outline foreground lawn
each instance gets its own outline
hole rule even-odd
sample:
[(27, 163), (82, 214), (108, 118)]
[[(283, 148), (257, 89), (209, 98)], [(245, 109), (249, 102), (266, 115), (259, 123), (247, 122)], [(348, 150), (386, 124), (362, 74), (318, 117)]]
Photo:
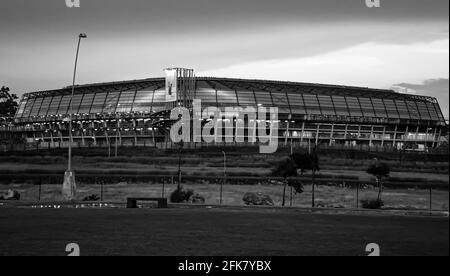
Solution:
[(448, 218), (407, 217), (307, 214), (293, 210), (236, 209), (206, 209), (202, 208), (188, 209), (20, 209), (0, 208), (0, 255), (66, 255), (65, 248), (68, 243), (78, 243), (81, 249), (81, 255), (254, 255), (262, 256), (271, 255), (366, 255), (365, 248), (368, 243), (378, 243), (381, 248), (381, 255), (449, 255), (449, 225)]

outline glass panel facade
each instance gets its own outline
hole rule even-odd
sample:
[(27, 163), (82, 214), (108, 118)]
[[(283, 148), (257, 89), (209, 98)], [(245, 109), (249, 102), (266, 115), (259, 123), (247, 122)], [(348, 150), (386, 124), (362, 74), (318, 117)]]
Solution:
[(431, 119), (435, 121), (439, 121), (440, 119), (440, 117), (434, 106), (434, 104), (429, 102), (426, 102), (429, 111), (431, 116)]
[(303, 100), (302, 94), (300, 94), (288, 93), (289, 101), (291, 105), (292, 113), (295, 114), (299, 114), (303, 115), (307, 114), (305, 106)]
[(395, 100), (396, 105), (401, 119), (411, 119), (411, 116), (410, 118), (408, 107), (406, 106), (406, 102), (403, 100)]
[(60, 115), (66, 115), (68, 114), (69, 104), (70, 106), (71, 95), (66, 95), (62, 97), (57, 114)]
[(409, 111), (409, 116), (410, 114), (411, 119), (419, 120), (420, 118), (419, 110), (418, 110), (417, 106), (414, 101), (405, 101), (406, 104)]
[(280, 113), (288, 114), (292, 113), (290, 107), (288, 99), (286, 95), (286, 93), (277, 91), (272, 93), (271, 92), (274, 105), (278, 107)]
[(137, 93), (132, 111), (135, 112), (150, 112), (151, 110), (152, 103), (153, 99), (154, 91), (138, 91)]
[(321, 109), (323, 115), (330, 115), (335, 116), (336, 114), (334, 107), (334, 105), (330, 96), (320, 95), (318, 95), (318, 97)]
[[(326, 116), (373, 117), (381, 118), (400, 119), (402, 124), (409, 120), (414, 124), (419, 120), (440, 122), (444, 121), (439, 105), (432, 100), (387, 94), (371, 92), (366, 93), (351, 90), (345, 91), (338, 87), (335, 91), (325, 87), (314, 88), (302, 87), (279, 86), (270, 83), (262, 85), (252, 81), (240, 84), (236, 81), (212, 80), (205, 81), (201, 80), (198, 84), (194, 99), (201, 99), (204, 106), (216, 106), (220, 107), (233, 106), (250, 106), (255, 107), (259, 104), (265, 107), (277, 106), (281, 115), (289, 114), (300, 115), (294, 120), (303, 115), (325, 115), (319, 118), (326, 120)], [(75, 95), (73, 101), (74, 113), (82, 114), (144, 112), (157, 112), (166, 110), (166, 100), (163, 80), (161, 83), (147, 85), (144, 90), (138, 91), (123, 87), (123, 91), (115, 87), (115, 91), (103, 92), (107, 86), (101, 89), (94, 87), (84, 90), (89, 93)], [(20, 103), (16, 118), (25, 118), (33, 116), (67, 115), (70, 105), (70, 95), (59, 96), (48, 93), (31, 95), (38, 98), (26, 98)], [(339, 96), (343, 92), (347, 95), (352, 95), (352, 92), (358, 93), (353, 96)], [(240, 87), (240, 91), (234, 91), (235, 87)], [(67, 93), (65, 89), (59, 93)], [(359, 122), (360, 118), (353, 118), (355, 120)], [(314, 120), (315, 116), (308, 118)]]
[(24, 118), (29, 117), (31, 112), (31, 107), (32, 109), (35, 99), (36, 98), (33, 98), (28, 100), (24, 109), (23, 116)]
[(360, 101), (361, 108), (364, 114), (364, 116), (371, 117), (375, 117), (375, 112), (373, 107), (372, 102), (370, 98), (359, 98), (359, 103)]
[(274, 106), (272, 100), (271, 95), (269, 92), (265, 92), (255, 91), (256, 100), (258, 105), (267, 106), (267, 107)]
[(116, 92), (109, 92), (108, 96), (107, 97), (103, 111), (103, 113), (115, 113), (120, 95), (120, 92), (118, 91), (114, 91)]
[(346, 97), (347, 103), (350, 111), (350, 115), (356, 117), (361, 117), (363, 116), (358, 98), (354, 97)]
[(372, 98), (372, 102), (374, 107), (374, 112), (375, 112), (377, 117), (380, 118), (387, 118), (387, 115), (385, 107), (382, 99), (376, 98)]
[(80, 114), (89, 114), (94, 100), (95, 94), (93, 93), (88, 93), (90, 94), (85, 94), (78, 110), (79, 115)]
[(395, 100), (387, 99), (383, 99), (386, 109), (386, 110), (388, 114), (387, 114), (389, 118), (398, 119), (400, 118), (395, 104), (394, 101)]
[(336, 111), (336, 115), (341, 116), (348, 116), (350, 115), (348, 109), (345, 97), (341, 96), (333, 96), (332, 98)]
[(84, 95), (82, 94), (76, 94), (78, 95), (74, 95), (73, 100), (73, 105), (72, 103), (73, 109), (73, 114), (77, 114), (82, 100)]
[(196, 97), (194, 98), (199, 99), (201, 99), (202, 103), (202, 106), (208, 105), (209, 106), (217, 106), (216, 93), (217, 92), (213, 89), (203, 88), (197, 90)]
[(38, 116), (46, 116), (53, 97), (45, 97), (42, 102), (40, 110)]
[(417, 101), (416, 104), (419, 111), (420, 115), (423, 120), (431, 120), (431, 117), (427, 107), (426, 102), (422, 101)]
[(121, 93), (120, 99), (117, 107), (116, 112), (127, 113), (131, 112), (135, 96), (136, 92), (137, 91), (126, 91)]
[(316, 95), (310, 94), (304, 94), (302, 95), (304, 100), (308, 115), (320, 115), (322, 114), (320, 108), (318, 100)]
[(41, 106), (42, 102), (44, 98), (36, 98), (35, 102), (30, 113), (30, 116), (37, 116)]
[(103, 92), (101, 93), (96, 93), (91, 109), (90, 113), (97, 114), (97, 113), (101, 113), (103, 112), (103, 108), (108, 94), (107, 92)]
[(152, 111), (153, 113), (158, 112), (165, 110), (166, 101), (165, 103), (166, 98), (166, 94), (165, 90), (157, 90), (156, 92), (155, 90), (152, 107)]
[(221, 90), (217, 90), (217, 101), (219, 106), (237, 106), (237, 99), (235, 91), (229, 91)]
[(22, 100), (19, 105), (18, 111), (16, 115), (17, 118), (21, 118), (23, 114), (27, 101), (28, 100)]
[(52, 115), (57, 115), (58, 113), (56, 112), (58, 112), (60, 101), (61, 103), (62, 96), (54, 96), (48, 110), (47, 115), (47, 116)]
[(433, 105), (441, 121), (445, 121), (445, 119), (443, 115), (442, 110), (440, 108), (439, 104), (435, 103)]
[(253, 92), (243, 91), (238, 91), (238, 100), (240, 105), (243, 106), (251, 106), (256, 107), (257, 103), (256, 105), (254, 94)]

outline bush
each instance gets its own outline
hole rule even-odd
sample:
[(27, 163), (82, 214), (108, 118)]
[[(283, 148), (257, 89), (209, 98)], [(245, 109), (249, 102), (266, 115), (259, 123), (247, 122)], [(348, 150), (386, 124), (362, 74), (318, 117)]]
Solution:
[(100, 199), (100, 198), (97, 194), (93, 194), (93, 195), (88, 196), (83, 199), (83, 201), (99, 201)]
[(246, 205), (263, 206), (272, 206), (275, 204), (274, 203), (270, 196), (262, 194), (263, 193), (246, 193), (243, 198), (243, 200)]
[(180, 203), (189, 202), (190, 198), (194, 195), (194, 191), (192, 190), (184, 190), (182, 186), (180, 189), (177, 189), (171, 193), (170, 197), (170, 201), (173, 203)]
[(196, 194), (192, 196), (191, 197), (189, 200), (190, 203), (197, 204), (204, 204), (205, 202), (205, 198), (202, 196), (198, 194)]
[(384, 202), (382, 200), (376, 199), (374, 200), (361, 200), (362, 208), (367, 209), (380, 209), (384, 206)]

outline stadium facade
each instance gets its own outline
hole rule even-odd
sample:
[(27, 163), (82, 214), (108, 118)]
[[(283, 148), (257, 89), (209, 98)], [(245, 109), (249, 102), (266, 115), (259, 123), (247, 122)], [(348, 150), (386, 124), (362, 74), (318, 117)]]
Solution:
[(229, 107), (245, 107), (250, 106), (279, 107), (279, 127), (278, 134), (279, 144), (317, 144), (336, 145), (352, 147), (357, 146), (425, 150), (437, 147), (447, 131), (447, 125), (436, 98), (398, 93), (393, 91), (355, 87), (291, 82), (204, 77), (195, 77), (192, 70), (175, 68), (167, 71), (167, 77), (117, 82), (82, 85), (76, 85), (73, 100), (71, 94), (72, 87), (24, 94), (21, 99), (18, 111), (14, 120), (14, 130), (30, 142), (46, 143), (50, 147), (67, 143), (69, 135), (67, 118), (72, 103), (74, 124), (73, 135), (74, 143), (80, 146), (109, 145), (116, 142), (123, 145), (147, 145), (171, 142), (167, 129), (171, 124), (169, 117), (170, 111), (173, 107), (179, 105), (191, 107), (193, 99), (202, 99), (202, 106)]

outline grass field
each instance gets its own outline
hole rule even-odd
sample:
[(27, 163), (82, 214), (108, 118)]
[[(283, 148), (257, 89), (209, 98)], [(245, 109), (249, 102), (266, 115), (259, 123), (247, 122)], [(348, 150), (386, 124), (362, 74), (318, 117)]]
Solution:
[[(429, 190), (407, 189), (385, 189), (383, 193), (383, 199), (387, 208), (402, 209), (429, 209), (430, 205)], [(130, 183), (121, 183), (113, 185), (104, 185), (104, 200), (125, 202), (126, 197), (161, 197), (163, 194), (163, 186), (160, 184)], [(225, 185), (223, 191), (223, 203), (226, 205), (244, 205), (242, 199), (245, 193), (250, 192), (260, 192), (271, 196), (277, 206), (281, 206), (282, 196), (282, 185)], [(356, 197), (357, 193), (356, 189), (343, 188), (334, 186), (317, 186), (315, 196), (317, 204), (334, 207), (355, 208), (357, 203)], [(185, 184), (184, 188), (191, 189), (205, 197), (207, 204), (219, 204), (220, 185), (214, 184)], [(22, 184), (14, 184), (10, 185), (0, 185), (0, 193), (12, 189), (19, 191), (21, 194), (21, 199), (25, 201), (37, 201), (39, 191), (37, 186)], [(437, 210), (449, 210), (449, 191), (434, 190), (432, 194), (432, 209)], [(41, 189), (41, 199), (44, 201), (57, 201), (62, 200), (61, 193), (61, 185), (43, 185)], [(304, 194), (298, 194), (293, 196), (293, 207), (311, 207), (311, 185), (306, 185)], [(97, 185), (82, 184), (78, 186), (78, 192), (77, 199), (81, 200), (85, 197), (94, 194), (100, 195), (101, 191), (101, 187)], [(376, 199), (378, 190), (376, 188), (370, 187), (370, 188), (359, 190), (359, 200), (364, 199)], [(176, 189), (176, 185), (167, 184), (164, 188), (165, 190), (164, 196), (168, 197), (170, 193)], [(290, 191), (288, 188), (287, 193), (287, 207), (290, 203)]]
[(449, 255), (449, 218), (375, 216), (308, 214), (294, 210), (256, 209), (207, 209), (203, 208), (187, 209), (20, 209), (0, 208), (0, 255), (66, 255), (65, 248), (68, 243), (79, 243), (82, 255), (176, 255), (180, 256), (201, 255), (245, 255), (267, 256), (272, 255), (292, 255), (296, 256), (309, 255), (367, 255), (365, 248), (368, 243), (378, 243), (381, 249), (381, 255)]

